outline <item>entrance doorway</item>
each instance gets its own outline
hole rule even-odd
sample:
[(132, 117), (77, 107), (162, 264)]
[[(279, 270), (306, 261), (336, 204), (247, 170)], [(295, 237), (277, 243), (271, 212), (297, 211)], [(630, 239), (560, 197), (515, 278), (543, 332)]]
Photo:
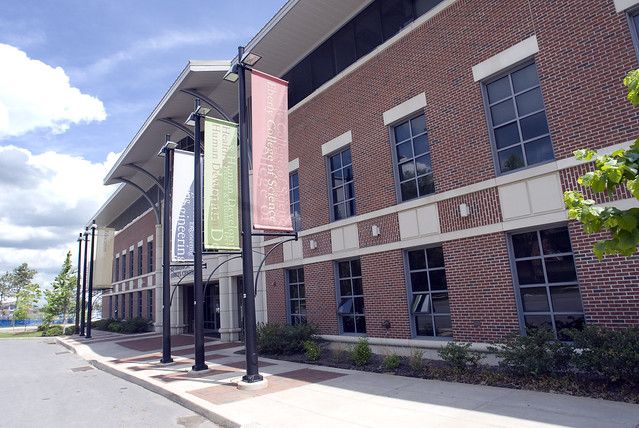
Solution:
[[(204, 292), (204, 334), (212, 336), (219, 337), (220, 319), (220, 293), (219, 282), (209, 283)], [(185, 317), (184, 321), (186, 326), (184, 332), (190, 334), (194, 333), (194, 286), (191, 284), (183, 286), (184, 298), (184, 303), (183, 312)]]

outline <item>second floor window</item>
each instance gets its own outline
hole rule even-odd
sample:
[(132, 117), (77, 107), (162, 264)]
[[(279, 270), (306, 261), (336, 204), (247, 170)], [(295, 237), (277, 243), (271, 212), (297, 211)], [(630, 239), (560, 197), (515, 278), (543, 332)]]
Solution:
[(138, 275), (142, 275), (143, 273), (143, 255), (142, 246), (139, 246), (138, 249)]
[(431, 194), (435, 192), (427, 130), (424, 114), (395, 126), (392, 133), (396, 170), (399, 187), (400, 201), (405, 201)]
[(334, 221), (350, 217), (356, 215), (352, 164), (350, 147), (345, 150), (329, 157), (328, 161), (331, 210), (331, 217)]

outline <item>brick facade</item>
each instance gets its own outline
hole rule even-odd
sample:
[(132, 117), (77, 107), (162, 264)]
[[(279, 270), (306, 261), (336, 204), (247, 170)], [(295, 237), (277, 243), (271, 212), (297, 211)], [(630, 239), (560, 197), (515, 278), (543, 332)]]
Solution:
[[(474, 0), (459, 0), (389, 44), (292, 109), (289, 118), (290, 159), (298, 158), (301, 223), (301, 255), (288, 261), (282, 252), (267, 262), (268, 320), (286, 323), (286, 268), (304, 267), (308, 321), (317, 323), (324, 334), (339, 334), (334, 262), (358, 257), (361, 261), (367, 332), (370, 337), (402, 339), (414, 338), (403, 255), (405, 250), (437, 244), (443, 247), (454, 341), (485, 342), (502, 339), (508, 334), (522, 329), (514, 284), (508, 233), (526, 229), (538, 230), (563, 225), (569, 227), (586, 322), (614, 327), (639, 324), (639, 287), (637, 258), (608, 257), (600, 263), (590, 251), (597, 237), (584, 235), (579, 225), (567, 222), (562, 207), (506, 218), (505, 201), (500, 200), (501, 182), (495, 170), (481, 82), (473, 80), (472, 67), (534, 35), (540, 50), (534, 54), (551, 136), (555, 161), (571, 158), (574, 149), (599, 148), (624, 143), (639, 136), (639, 125), (620, 82), (627, 71), (638, 66), (625, 14), (616, 12), (612, 1), (525, 1), (493, 2)], [(406, 117), (425, 114), (436, 193), (432, 196), (398, 204), (389, 129), (382, 114), (424, 92), (427, 106)], [(350, 130), (352, 134), (351, 148), (357, 217), (331, 225), (323, 145)], [(578, 189), (576, 180), (592, 165), (566, 167), (553, 162), (550, 169), (531, 169), (530, 176), (511, 176), (510, 181), (524, 183), (538, 174), (556, 173), (562, 190)], [(418, 218), (433, 223), (437, 231), (413, 231), (399, 218), (404, 211), (435, 206), (436, 219)], [(356, 225), (358, 242), (336, 249), (330, 233), (343, 225)], [(460, 216), (460, 203), (469, 206), (469, 217)], [(375, 224), (383, 232), (376, 237), (370, 232)], [(616, 199), (627, 199), (631, 195), (621, 190)], [(381, 325), (388, 320), (391, 326), (388, 330)]]

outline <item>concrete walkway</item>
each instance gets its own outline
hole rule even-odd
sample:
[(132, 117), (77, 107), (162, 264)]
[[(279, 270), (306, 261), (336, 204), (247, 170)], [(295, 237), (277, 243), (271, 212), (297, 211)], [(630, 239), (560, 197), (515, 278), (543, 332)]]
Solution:
[(276, 360), (259, 359), (259, 371), (269, 383), (266, 388), (254, 391), (238, 389), (237, 384), (245, 373), (245, 357), (234, 352), (244, 348), (240, 343), (226, 343), (207, 338), (205, 344), (205, 357), (209, 370), (193, 373), (193, 336), (181, 335), (172, 337), (172, 357), (175, 361), (169, 364), (160, 364), (162, 344), (161, 334), (122, 335), (94, 330), (92, 339), (75, 336), (57, 338), (61, 344), (73, 350), (96, 367), (163, 395), (223, 426), (234, 427), (430, 427), (624, 427), (639, 428), (639, 405), (554, 394), (452, 383), (307, 365)]

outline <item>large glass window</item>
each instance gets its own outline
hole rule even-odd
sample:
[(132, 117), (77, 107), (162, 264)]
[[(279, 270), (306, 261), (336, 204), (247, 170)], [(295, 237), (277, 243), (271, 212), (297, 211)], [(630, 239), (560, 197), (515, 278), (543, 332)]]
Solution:
[(409, 276), (409, 288), (411, 300), (410, 310), (415, 333), (417, 336), (440, 337), (452, 337), (452, 327), (449, 301), (442, 246), (409, 251), (406, 254)]
[(153, 290), (148, 290), (147, 293), (148, 304), (147, 307), (147, 318), (151, 320), (153, 319)]
[(138, 317), (142, 317), (143, 315), (142, 302), (143, 300), (142, 295), (142, 291), (138, 291), (137, 294), (138, 306), (137, 311), (137, 315)]
[(306, 314), (306, 299), (304, 279), (304, 272), (303, 268), (287, 270), (287, 278), (290, 324), (294, 325), (299, 324), (306, 323), (307, 319)]
[(484, 94), (487, 107), (489, 123), (497, 167), (499, 173), (504, 173), (537, 164), (543, 163), (554, 159), (554, 155), (536, 65), (532, 63), (486, 84)]
[(148, 261), (148, 268), (147, 273), (149, 273), (153, 272), (153, 241), (149, 241), (151, 242), (148, 242), (148, 249), (147, 253)]
[(337, 310), (340, 329), (343, 333), (349, 333), (366, 334), (366, 327), (364, 305), (364, 299), (360, 259), (340, 262), (336, 264), (337, 272), (337, 287), (338, 308)]
[(128, 306), (129, 312), (129, 319), (132, 319), (133, 317), (134, 299), (134, 293), (132, 292), (130, 293), (129, 294), (129, 308)]
[(122, 280), (126, 279), (126, 254), (123, 254), (122, 257)]
[(129, 253), (129, 276), (131, 279), (134, 275), (134, 252), (132, 249)]
[(289, 174), (289, 185), (290, 207), (290, 212), (294, 231), (300, 231), (301, 229), (300, 199), (299, 188), (299, 178), (297, 170), (296, 172)]
[(635, 8), (630, 10), (627, 15), (634, 47), (635, 49), (635, 54), (639, 60), (639, 8)]
[(120, 261), (119, 257), (115, 259), (115, 281), (113, 282), (118, 282), (119, 280), (120, 262)]
[(585, 323), (584, 314), (568, 229), (564, 226), (556, 228), (519, 233), (510, 235), (516, 292), (520, 304), (522, 321), (526, 328), (545, 328), (554, 330), (560, 339), (565, 339), (560, 332), (564, 328), (581, 328)]
[(356, 215), (355, 206), (355, 199), (351, 153), (350, 148), (331, 156), (328, 159), (330, 186), (331, 212), (332, 220), (339, 220)]
[(138, 249), (138, 269), (137, 273), (138, 275), (142, 275), (143, 273), (143, 255), (142, 246), (139, 246)]
[(392, 132), (396, 170), (399, 187), (400, 201), (405, 201), (430, 194), (435, 192), (432, 170), (432, 166), (425, 119), (424, 114), (393, 127)]
[(114, 318), (118, 319), (120, 318), (119, 309), (119, 295), (115, 295), (114, 298), (113, 313), (114, 311)]

